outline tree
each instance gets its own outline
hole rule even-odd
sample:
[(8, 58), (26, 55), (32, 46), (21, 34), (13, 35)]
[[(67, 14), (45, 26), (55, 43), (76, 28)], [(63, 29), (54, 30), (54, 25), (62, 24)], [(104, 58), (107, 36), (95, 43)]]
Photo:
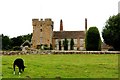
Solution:
[(32, 34), (31, 32), (31, 34), (23, 35), (22, 38), (24, 42), (27, 40), (31, 42)]
[(110, 16), (108, 20), (107, 20), (102, 32), (102, 36), (104, 40), (105, 43), (111, 46), (116, 50), (120, 50), (120, 12), (119, 14), (111, 16)]
[(3, 50), (7, 50), (11, 49), (11, 41), (8, 36), (4, 36), (2, 33), (2, 48)]
[[(2, 39), (2, 49), (4, 50), (6, 50), (15, 49), (13, 48), (17, 49), (19, 45), (20, 48), (21, 44), (23, 44), (26, 40), (31, 41), (32, 36), (32, 32), (31, 34), (24, 35), (11, 38), (7, 37), (9, 36), (4, 36), (3, 34), (1, 35)], [(1, 47), (1, 46), (0, 45), (0, 47)]]
[(16, 38), (17, 37), (11, 38), (12, 43), (12, 47), (19, 46), (21, 46), (23, 42), (22, 36), (19, 36)]
[(17, 47), (22, 45), (26, 40), (31, 41), (32, 35), (33, 34), (26, 34), (28, 35), (24, 35), (11, 38), (11, 44), (13, 49), (15, 46), (17, 46)]
[(101, 40), (98, 28), (96, 27), (90, 27), (86, 34), (85, 43), (86, 50), (92, 51), (96, 51), (101, 50)]
[(74, 50), (74, 42), (73, 37), (70, 42), (70, 50)]
[(59, 41), (59, 50), (61, 50), (61, 41)]
[(68, 40), (65, 38), (64, 42), (63, 40), (64, 50), (68, 50)]

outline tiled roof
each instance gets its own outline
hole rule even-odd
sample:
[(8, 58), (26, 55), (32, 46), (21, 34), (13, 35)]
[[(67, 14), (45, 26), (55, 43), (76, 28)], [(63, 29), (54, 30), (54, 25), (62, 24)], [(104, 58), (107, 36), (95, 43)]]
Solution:
[(54, 31), (53, 34), (53, 38), (62, 39), (68, 38), (66, 39), (70, 38), (68, 39), (72, 38), (75, 39), (79, 38), (84, 39), (85, 37), (85, 32), (83, 31)]

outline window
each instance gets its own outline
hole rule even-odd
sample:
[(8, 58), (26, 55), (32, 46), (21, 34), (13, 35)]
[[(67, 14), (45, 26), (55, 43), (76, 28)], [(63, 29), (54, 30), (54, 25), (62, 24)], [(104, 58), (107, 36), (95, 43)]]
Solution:
[(84, 39), (80, 39), (80, 46), (84, 46)]
[(40, 44), (42, 44), (42, 37), (40, 37)]
[(74, 39), (74, 43), (76, 46), (77, 42), (77, 39)]

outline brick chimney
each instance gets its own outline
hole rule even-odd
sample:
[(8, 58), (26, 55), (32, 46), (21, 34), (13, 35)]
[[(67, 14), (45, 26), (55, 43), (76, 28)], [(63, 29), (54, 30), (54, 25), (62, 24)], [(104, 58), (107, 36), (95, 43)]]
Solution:
[(61, 18), (60, 23), (60, 31), (63, 31), (63, 23)]
[(87, 18), (85, 18), (85, 33), (87, 30)]

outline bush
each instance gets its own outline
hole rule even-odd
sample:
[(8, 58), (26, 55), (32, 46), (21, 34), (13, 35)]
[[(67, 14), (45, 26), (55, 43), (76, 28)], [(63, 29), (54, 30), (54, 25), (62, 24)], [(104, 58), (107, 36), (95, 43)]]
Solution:
[(73, 37), (70, 42), (70, 50), (74, 50), (74, 42)]
[(96, 27), (90, 27), (86, 34), (85, 42), (85, 46), (87, 51), (97, 51), (101, 50), (101, 40), (98, 28)]
[(59, 41), (59, 50), (61, 50), (61, 41)]
[(64, 42), (63, 40), (64, 50), (68, 50), (68, 40), (65, 38)]

